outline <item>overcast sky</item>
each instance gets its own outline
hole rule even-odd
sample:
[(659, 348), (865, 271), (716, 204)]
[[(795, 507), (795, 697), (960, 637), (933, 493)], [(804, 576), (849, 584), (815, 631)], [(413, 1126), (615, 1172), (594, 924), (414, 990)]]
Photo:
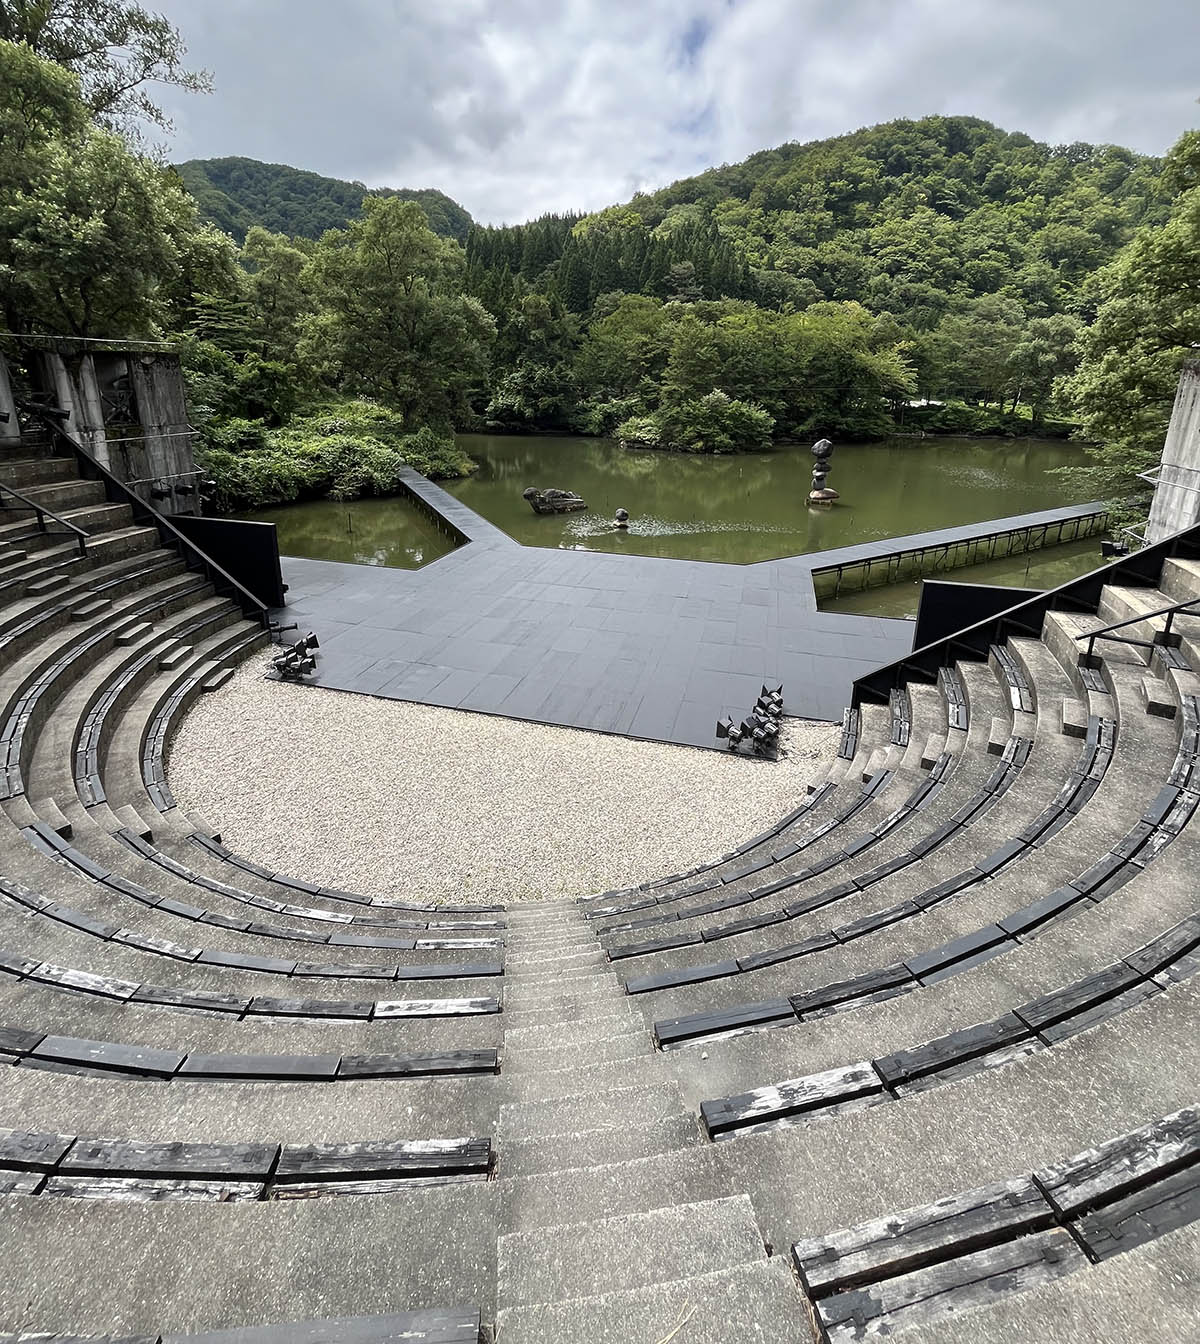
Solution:
[(549, 210), (594, 209), (781, 142), (825, 137), (890, 119), (938, 113), (975, 115), (1053, 143), (1089, 139), (1162, 154), (1184, 130), (1200, 124), (1200, 0), (146, 0), (181, 28), (193, 64), (211, 69), (217, 90), (210, 96), (163, 95), (177, 128), (169, 152), (172, 159), (242, 155), (381, 186), (437, 187), (457, 199), (481, 222), (519, 222)]

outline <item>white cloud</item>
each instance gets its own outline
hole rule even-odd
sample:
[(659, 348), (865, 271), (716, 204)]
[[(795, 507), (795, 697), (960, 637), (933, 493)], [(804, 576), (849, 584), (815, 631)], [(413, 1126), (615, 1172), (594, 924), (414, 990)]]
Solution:
[(337, 0), (157, 0), (188, 41), (194, 62), (213, 69), (218, 90), (211, 98), (164, 97), (179, 129), (170, 151), (175, 159), (241, 154), (380, 185), (439, 187), (484, 221), (520, 221), (547, 210), (592, 209), (787, 140), (820, 138), (892, 118), (942, 112), (980, 116), (1047, 141), (1112, 141), (1159, 154), (1196, 120), (1200, 81), (1191, 56), (1200, 44), (1200, 7), (1174, 0), (1016, 0), (641, 0)]

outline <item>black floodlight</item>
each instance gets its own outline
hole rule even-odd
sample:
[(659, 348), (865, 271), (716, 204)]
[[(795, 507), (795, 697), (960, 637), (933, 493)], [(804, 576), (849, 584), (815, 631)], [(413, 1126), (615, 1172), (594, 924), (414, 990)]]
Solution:
[(728, 739), (729, 750), (735, 750), (742, 740), (744, 735), (745, 724), (738, 728), (730, 717), (726, 722), (718, 721), (716, 727), (716, 737), (720, 739)]
[(776, 705), (781, 711), (783, 704), (783, 686), (782, 683), (775, 690), (771, 690), (763, 683), (760, 693), (760, 702), (764, 701)]

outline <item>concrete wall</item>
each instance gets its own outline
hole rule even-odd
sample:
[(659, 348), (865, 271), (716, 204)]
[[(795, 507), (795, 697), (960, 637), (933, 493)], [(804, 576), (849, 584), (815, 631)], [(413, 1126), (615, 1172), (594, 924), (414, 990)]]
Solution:
[(1152, 544), (1200, 521), (1200, 360), (1186, 364), (1181, 374), (1163, 453), (1162, 462), (1146, 532), (1146, 542)]
[(21, 435), (9, 372), (4, 356), (0, 352), (0, 446), (9, 447), (19, 444)]
[[(63, 427), (106, 468), (153, 506), (167, 514), (197, 514), (200, 510), (194, 438), (189, 426), (184, 385), (178, 357), (171, 353), (114, 348), (82, 354), (65, 341), (58, 347), (30, 347), (20, 357), (31, 389), (68, 413)], [(7, 409), (6, 396), (11, 399), (9, 370), (0, 354), (0, 411)], [(17, 430), (15, 414), (7, 426), (0, 420), (0, 443)]]

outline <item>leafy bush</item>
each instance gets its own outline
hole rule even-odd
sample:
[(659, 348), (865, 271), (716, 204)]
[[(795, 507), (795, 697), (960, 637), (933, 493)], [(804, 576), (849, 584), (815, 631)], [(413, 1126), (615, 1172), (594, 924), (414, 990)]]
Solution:
[(902, 427), (906, 429), (918, 428), (932, 434), (971, 435), (994, 437), (1021, 437), (1033, 434), (1044, 437), (1068, 438), (1076, 426), (1060, 419), (1044, 418), (1037, 425), (1032, 422), (1029, 408), (1022, 404), (1014, 411), (1001, 409), (994, 406), (980, 407), (957, 401), (948, 401), (943, 404), (909, 408), (905, 410)]
[(232, 419), (206, 427), (207, 448), (199, 454), (200, 463), (215, 483), (209, 490), (213, 504), (221, 511), (261, 507), (319, 496), (340, 500), (393, 493), (400, 488), (401, 468), (407, 465), (427, 476), (439, 478), (467, 475), (474, 465), (453, 439), (425, 427), (413, 434), (404, 434), (400, 417), (373, 403), (349, 400), (325, 405), (304, 416), (294, 417), (283, 429), (267, 430), (260, 422)]
[(657, 416), (653, 415), (629, 417), (615, 429), (615, 436), (624, 447), (657, 448), (661, 446), (661, 436)]
[(775, 423), (774, 418), (760, 407), (730, 397), (722, 391), (716, 390), (701, 397), (664, 406), (650, 416), (632, 417), (617, 428), (616, 436), (626, 446), (659, 447), (674, 451), (697, 453), (726, 453), (761, 450), (769, 447)]
[(578, 404), (571, 418), (571, 428), (582, 434), (603, 437), (612, 437), (623, 423), (640, 414), (644, 409), (644, 401), (640, 394), (612, 400), (589, 399)]

